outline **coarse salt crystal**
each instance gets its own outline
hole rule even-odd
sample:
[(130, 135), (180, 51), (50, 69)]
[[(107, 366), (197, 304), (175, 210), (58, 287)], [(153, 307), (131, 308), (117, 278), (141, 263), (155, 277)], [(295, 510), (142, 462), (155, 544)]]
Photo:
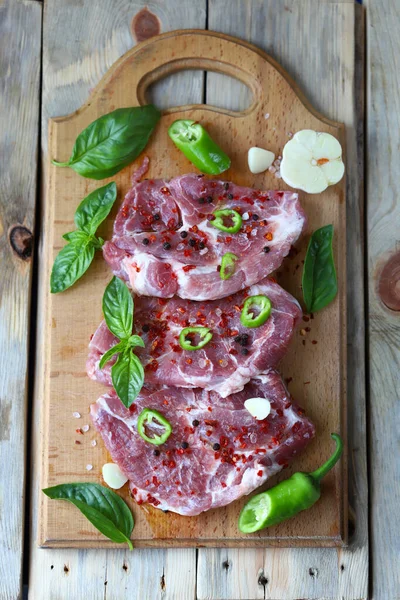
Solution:
[(270, 116), (269, 112), (268, 114), (267, 112), (264, 116), (265, 119), (268, 119)]
[(81, 414), (78, 412), (73, 412), (72, 415), (75, 418), (81, 418)]
[(281, 177), (281, 175), (279, 169), (275, 174), (275, 178), (280, 179)]
[(252, 230), (250, 235), (254, 237), (257, 235), (257, 229), (254, 229)]
[(91, 446), (95, 447), (97, 445), (97, 441), (96, 440), (92, 440), (91, 442)]
[(89, 464), (86, 465), (86, 470), (89, 471), (93, 469), (93, 465)]
[(272, 167), (269, 167), (268, 171), (272, 173), (275, 173), (276, 172), (276, 168), (274, 166), (270, 166)]
[(208, 253), (208, 248), (203, 248), (203, 249), (199, 251), (200, 256), (201, 255), (206, 255), (204, 254)]
[(179, 243), (176, 248), (179, 252), (180, 251), (184, 250), (185, 246), (183, 243)]
[(207, 366), (207, 361), (203, 358), (198, 361), (199, 367), (203, 369), (204, 368)]
[(228, 365), (228, 361), (224, 359), (220, 360), (220, 363), (221, 367), (226, 367)]
[(249, 214), (250, 213), (246, 212), (242, 215), (242, 219), (244, 220), (248, 220), (249, 218)]
[(84, 432), (88, 432), (89, 430), (89, 425), (86, 425), (82, 426), (83, 433)]
[(219, 308), (218, 307), (215, 311), (215, 312), (217, 316), (221, 316), (222, 314), (222, 310)]

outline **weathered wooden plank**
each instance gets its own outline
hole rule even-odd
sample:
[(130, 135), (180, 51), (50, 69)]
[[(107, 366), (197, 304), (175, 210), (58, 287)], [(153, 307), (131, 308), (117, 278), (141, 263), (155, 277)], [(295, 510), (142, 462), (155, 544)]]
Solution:
[[(44, 83), (43, 89), (42, 158), (45, 164), (47, 144), (47, 121), (50, 116), (67, 114), (76, 109), (87, 99), (90, 91), (114, 62), (136, 42), (131, 31), (151, 33), (184, 27), (204, 28), (206, 19), (205, 0), (193, 4), (190, 0), (169, 1), (167, 10), (162, 0), (148, 2), (121, 0), (117, 3), (99, 0), (95, 3), (90, 0), (54, 0), (45, 5), (43, 60)], [(36, 545), (37, 529), (37, 509), (40, 455), (40, 396), (41, 382), (36, 380), (33, 430), (34, 466), (34, 484), (32, 492), (32, 534), (29, 590), (30, 598), (38, 600), (43, 598), (59, 600), (70, 598), (76, 600), (105, 598), (109, 600), (160, 598), (164, 600), (190, 600), (195, 597), (196, 550), (144, 550), (127, 553), (122, 549), (113, 551), (39, 550)], [(181, 74), (157, 87), (153, 97), (158, 104), (190, 102), (201, 102), (203, 91), (203, 74), (198, 72), (187, 76)], [(44, 304), (44, 286), (39, 274), (39, 316), (41, 317)], [(40, 356), (43, 342), (39, 317), (37, 354)], [(41, 235), (39, 253), (39, 265), (44, 263), (41, 259), (46, 232)], [(148, 13), (141, 11), (147, 5)], [(141, 12), (141, 19), (136, 16)]]
[(38, 140), (41, 22), (41, 4), (6, 0), (0, 3), (0, 185), (0, 363), (0, 492), (0, 599), (15, 600), (22, 595), (22, 557), (24, 537), (25, 473), (27, 397), (29, 383), (27, 379), (31, 277), (31, 267), (37, 179), (37, 154)]
[(371, 493), (370, 511), (371, 517), (372, 591), (371, 597), (375, 600), (385, 600), (389, 598), (400, 598), (400, 523), (397, 515), (400, 495), (399, 429), (400, 421), (399, 389), (400, 385), (400, 256), (399, 238), (400, 206), (398, 195), (400, 180), (397, 157), (399, 152), (400, 76), (398, 61), (400, 42), (398, 31), (400, 19), (400, 4), (395, 0), (375, 0), (367, 2), (367, 70), (368, 74), (367, 105), (367, 195), (368, 261), (369, 289), (368, 302), (369, 324), (370, 393), (369, 397)]
[[(314, 106), (324, 114), (345, 123), (347, 128), (348, 251), (348, 367), (349, 441), (350, 503), (355, 515), (355, 530), (347, 549), (268, 549), (261, 553), (257, 550), (199, 550), (197, 591), (199, 600), (269, 598), (288, 600), (300, 598), (359, 599), (368, 597), (368, 545), (366, 441), (364, 338), (363, 237), (363, 150), (362, 137), (363, 89), (361, 56), (363, 48), (363, 14), (361, 8), (347, 3), (316, 3), (311, 0), (296, 1), (256, 0), (211, 0), (209, 4), (209, 28), (245, 38), (263, 48), (281, 63), (295, 79)], [(222, 89), (218, 74), (207, 74), (207, 102), (238, 110), (248, 103), (247, 95), (234, 81), (229, 89)], [(359, 63), (355, 63), (355, 44)]]

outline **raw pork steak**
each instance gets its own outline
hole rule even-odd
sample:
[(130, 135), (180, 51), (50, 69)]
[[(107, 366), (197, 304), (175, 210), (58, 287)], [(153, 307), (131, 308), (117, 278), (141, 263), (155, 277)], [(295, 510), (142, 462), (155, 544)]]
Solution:
[[(132, 496), (140, 503), (148, 502), (164, 510), (170, 510), (183, 515), (196, 515), (204, 511), (226, 505), (252, 491), (285, 466), (306, 446), (314, 435), (314, 426), (298, 407), (292, 403), (278, 373), (270, 371), (252, 380), (243, 391), (223, 399), (215, 393), (197, 389), (166, 388), (151, 392), (143, 389), (130, 411), (123, 406), (113, 391), (102, 396), (91, 408), (92, 419), (114, 461), (130, 480)], [(144, 441), (136, 430), (137, 417), (144, 408), (156, 409), (170, 421), (174, 429), (166, 443), (158, 447)], [(251, 397), (267, 397), (271, 403), (271, 412), (265, 420), (257, 422), (244, 407), (244, 401)]]
[[(299, 202), (297, 192), (261, 191), (238, 186), (233, 183), (206, 179), (202, 175), (189, 174), (169, 180), (146, 180), (139, 183), (135, 179), (133, 187), (125, 198), (115, 221), (113, 240), (103, 245), (104, 256), (115, 274), (127, 281), (137, 294), (167, 298), (175, 295), (194, 300), (222, 298), (259, 281), (279, 267), (291, 246), (299, 238), (305, 223), (305, 216)], [(233, 209), (241, 214), (243, 220), (241, 229), (237, 234), (224, 233), (210, 224), (214, 211), (228, 208)], [(222, 257), (227, 252), (235, 254), (239, 259), (236, 263), (235, 273), (227, 280), (222, 280), (219, 273)], [(146, 168), (146, 162), (140, 172)]]
[[(277, 284), (266, 278), (258, 284), (227, 298), (205, 302), (186, 301), (176, 297), (170, 300), (141, 297), (135, 297), (134, 328), (145, 342), (145, 348), (134, 349), (145, 368), (145, 383), (184, 387), (199, 387), (218, 392), (223, 397), (240, 391), (251, 378), (277, 364), (286, 352), (296, 324), (302, 314), (298, 302)], [(111, 361), (101, 371), (98, 366), (101, 356), (117, 342), (103, 321), (95, 333), (89, 345), (90, 351), (87, 363), (87, 370), (89, 377), (111, 386)], [(246, 296), (265, 295), (272, 301), (271, 315), (264, 325), (256, 328), (242, 327), (240, 320), (241, 309)], [(194, 351), (182, 350), (178, 340), (181, 330), (189, 326), (201, 326), (210, 328), (214, 337), (204, 348)]]

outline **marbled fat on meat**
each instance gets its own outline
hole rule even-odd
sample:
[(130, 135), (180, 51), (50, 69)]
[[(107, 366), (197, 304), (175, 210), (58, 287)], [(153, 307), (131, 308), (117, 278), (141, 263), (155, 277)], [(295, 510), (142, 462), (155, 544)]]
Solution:
[[(292, 401), (278, 373), (269, 371), (253, 379), (243, 391), (223, 399), (218, 394), (199, 389), (164, 388), (153, 391), (143, 388), (135, 404), (128, 410), (120, 402), (114, 391), (104, 394), (91, 408), (91, 415), (95, 428), (99, 431), (110, 454), (129, 480), (132, 495), (139, 503), (148, 502), (161, 509), (189, 516), (228, 504), (242, 496), (250, 493), (283, 468), (309, 443), (315, 432), (313, 424)], [(136, 430), (137, 418), (144, 408), (156, 409), (172, 423), (173, 430), (167, 442), (158, 447), (144, 441)], [(271, 402), (271, 412), (265, 420), (257, 421), (244, 407), (244, 401), (251, 397), (265, 397)]]
[[(142, 336), (146, 348), (134, 348), (144, 367), (146, 383), (183, 387), (199, 387), (217, 392), (224, 397), (241, 390), (251, 378), (277, 364), (286, 352), (296, 325), (302, 314), (298, 302), (277, 284), (267, 278), (255, 285), (228, 298), (204, 302), (194, 302), (175, 297), (169, 300), (144, 297), (135, 297), (134, 332)], [(88, 376), (111, 387), (111, 361), (101, 370), (99, 364), (101, 356), (119, 341), (109, 332), (104, 320), (91, 339), (87, 368)], [(272, 308), (270, 317), (263, 325), (256, 328), (245, 328), (240, 321), (241, 310), (246, 296), (265, 295), (271, 300)], [(179, 334), (183, 328), (194, 326), (208, 327), (213, 332), (213, 338), (207, 345), (197, 351), (183, 350), (179, 343)]]
[[(277, 269), (303, 230), (306, 220), (296, 192), (264, 191), (238, 186), (234, 183), (207, 179), (201, 175), (187, 174), (170, 180), (145, 180), (138, 183), (136, 175), (132, 189), (128, 192), (115, 220), (113, 239), (103, 245), (104, 257), (116, 275), (124, 279), (137, 294), (167, 298), (174, 295), (199, 301), (226, 297), (259, 281)], [(234, 234), (223, 232), (210, 224), (213, 212), (227, 208), (233, 209), (241, 214), (243, 220), (241, 230)], [(230, 252), (239, 257), (234, 274), (227, 280), (222, 280), (219, 271), (223, 254)]]

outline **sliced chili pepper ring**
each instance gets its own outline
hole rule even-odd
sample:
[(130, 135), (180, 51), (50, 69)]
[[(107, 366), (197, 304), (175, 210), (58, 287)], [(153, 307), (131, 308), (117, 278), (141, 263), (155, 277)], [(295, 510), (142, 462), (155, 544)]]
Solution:
[[(222, 231), (229, 233), (237, 233), (240, 229), (242, 225), (242, 218), (240, 214), (236, 211), (232, 209), (225, 209), (221, 210), (218, 210), (213, 213), (214, 219), (208, 222), (213, 226)], [(231, 219), (233, 225), (229, 226), (224, 224), (224, 218)]]
[[(213, 335), (209, 328), (203, 327), (186, 327), (180, 332), (179, 339), (180, 346), (185, 350), (198, 350), (202, 348), (211, 341)], [(200, 339), (197, 345), (192, 345), (192, 340), (189, 338), (195, 336), (198, 335)]]
[[(264, 295), (255, 295), (247, 298), (244, 303), (240, 318), (241, 323), (244, 327), (253, 328), (263, 325), (268, 319), (271, 313), (272, 307), (270, 299)], [(255, 309), (259, 309), (256, 315)]]
[(235, 264), (238, 259), (236, 255), (230, 252), (228, 252), (223, 255), (221, 262), (220, 274), (220, 278), (224, 280), (228, 280), (235, 272)]
[[(169, 421), (160, 413), (157, 410), (146, 408), (139, 415), (137, 423), (137, 429), (139, 434), (145, 441), (154, 445), (160, 445), (166, 442), (172, 432), (172, 427)], [(154, 433), (153, 438), (146, 434), (146, 428), (151, 429)], [(158, 430), (161, 432), (158, 434)]]

